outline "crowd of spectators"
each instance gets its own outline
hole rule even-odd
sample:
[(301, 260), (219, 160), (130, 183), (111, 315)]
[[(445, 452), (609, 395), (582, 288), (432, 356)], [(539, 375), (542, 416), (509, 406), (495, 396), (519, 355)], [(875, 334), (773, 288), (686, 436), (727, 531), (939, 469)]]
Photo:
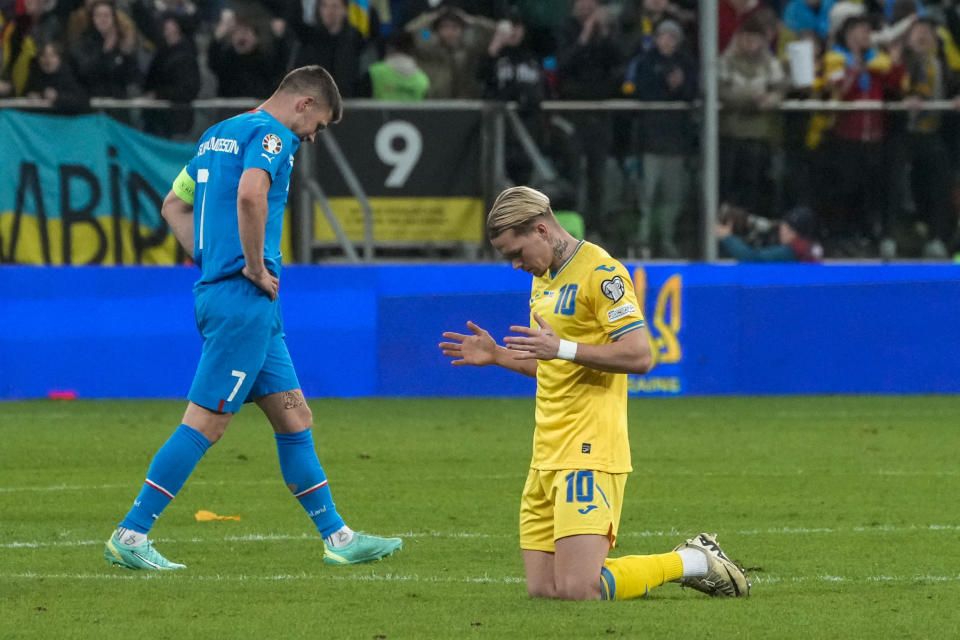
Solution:
[[(686, 233), (681, 221), (695, 209), (698, 131), (695, 110), (620, 112), (585, 110), (547, 119), (538, 108), (543, 99), (584, 100), (692, 101), (700, 94), (697, 0), (52, 0), (0, 0), (0, 97), (30, 95), (63, 112), (83, 110), (91, 97), (152, 97), (184, 104), (200, 96), (266, 98), (289, 68), (320, 63), (333, 74), (344, 96), (406, 101), (479, 98), (517, 102), (520, 119), (568, 185), (533, 185), (570, 195), (573, 182), (584, 186), (567, 206), (581, 212), (588, 235), (606, 240), (616, 251), (669, 258), (697, 252), (695, 234)], [(805, 231), (821, 240), (827, 256), (920, 256), (943, 258), (957, 249), (958, 169), (960, 165), (960, 118), (954, 113), (919, 109), (925, 100), (954, 100), (960, 88), (960, 16), (951, 0), (718, 0), (718, 83), (722, 105), (720, 195), (724, 203), (764, 218), (780, 218), (799, 207), (811, 212)], [(903, 100), (905, 111), (784, 112), (778, 108), (784, 99)], [(160, 136), (190, 136), (195, 114), (183, 109), (148, 113), (141, 125)], [(507, 143), (507, 177), (520, 184), (531, 179), (531, 165), (523, 148)]]

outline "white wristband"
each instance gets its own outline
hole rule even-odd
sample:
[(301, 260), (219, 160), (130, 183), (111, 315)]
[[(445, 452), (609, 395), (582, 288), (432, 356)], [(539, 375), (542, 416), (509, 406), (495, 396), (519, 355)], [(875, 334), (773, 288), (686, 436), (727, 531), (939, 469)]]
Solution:
[(572, 361), (575, 359), (578, 347), (578, 343), (566, 340), (561, 340), (560, 339), (556, 358)]

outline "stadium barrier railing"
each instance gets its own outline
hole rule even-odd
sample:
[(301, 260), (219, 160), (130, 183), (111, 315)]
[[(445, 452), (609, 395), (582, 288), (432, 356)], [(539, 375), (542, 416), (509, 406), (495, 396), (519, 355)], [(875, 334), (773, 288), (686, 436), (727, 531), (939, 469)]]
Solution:
[[(480, 134), (477, 140), (480, 176), (477, 195), (486, 208), (501, 188), (512, 182), (507, 167), (513, 139), (524, 162), (530, 165), (529, 181), (536, 186), (554, 187), (559, 183), (572, 193), (570, 207), (587, 212), (590, 208), (619, 209), (618, 228), (593, 234), (618, 239), (628, 236), (637, 213), (637, 202), (590, 203), (592, 193), (582, 148), (572, 166), (562, 168), (539, 136), (530, 132), (515, 104), (478, 101), (439, 100), (416, 103), (396, 103), (367, 100), (346, 100), (347, 114), (358, 112), (385, 114), (392, 112), (435, 114), (470, 112), (480, 117)], [(370, 261), (383, 249), (415, 250), (426, 246), (437, 251), (433, 254), (457, 257), (493, 257), (480, 238), (467, 241), (380, 240), (376, 235), (374, 211), (369, 199), (370, 166), (351, 162), (343, 155), (335, 130), (322, 136), (324, 152), (332, 159), (348, 189), (362, 211), (362, 233), (349, 236), (328, 200), (316, 159), (319, 148), (311, 149), (311, 157), (297, 164), (296, 196), (290, 200), (295, 232), (294, 253), (297, 261), (308, 262), (318, 257), (318, 250), (341, 255), (348, 261)], [(233, 113), (254, 107), (261, 101), (251, 98), (215, 98), (195, 100), (187, 104), (175, 104), (169, 101), (141, 98), (125, 99), (95, 98), (89, 103), (92, 110), (121, 115), (121, 119), (136, 126), (145, 111), (191, 109), (196, 116), (193, 129), (177, 138), (192, 141), (208, 124)], [(614, 117), (649, 112), (686, 111), (693, 117), (695, 146), (704, 147), (702, 126), (703, 102), (645, 102), (633, 100), (567, 101), (549, 100), (540, 104), (540, 110), (558, 130), (573, 134), (569, 120), (585, 113)], [(703, 185), (717, 184), (718, 166), (690, 153), (691, 174), (688, 191), (697, 193), (688, 199), (686, 220), (679, 225), (685, 257), (704, 257), (708, 223), (714, 219), (715, 211), (707, 211), (705, 203), (717, 200), (704, 193)], [(950, 100), (926, 101), (919, 105), (900, 102), (858, 101), (785, 100), (773, 110), (781, 114), (826, 114), (855, 111), (878, 111), (900, 114), (913, 111), (955, 112), (958, 104)], [(36, 112), (54, 112), (50, 101), (28, 98), (0, 99), (0, 109), (14, 108)], [(632, 155), (632, 141), (623, 141), (624, 131), (614, 131), (608, 155)], [(318, 213), (332, 230), (332, 238), (319, 240), (314, 228)], [(776, 158), (781, 140), (773, 139), (771, 143)], [(775, 216), (781, 199), (774, 196), (772, 211)], [(782, 193), (782, 185), (775, 184), (774, 193)], [(459, 140), (448, 140), (450, 146), (463, 143)], [(783, 168), (774, 176), (783, 181)], [(594, 214), (587, 225), (602, 218)], [(609, 169), (602, 178), (610, 182)], [(617, 247), (625, 252), (635, 247)]]

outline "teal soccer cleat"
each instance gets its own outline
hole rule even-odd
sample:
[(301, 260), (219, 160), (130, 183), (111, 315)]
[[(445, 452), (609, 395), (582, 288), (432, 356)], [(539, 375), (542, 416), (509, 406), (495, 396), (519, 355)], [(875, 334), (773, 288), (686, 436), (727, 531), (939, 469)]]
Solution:
[(137, 546), (128, 546), (120, 542), (115, 532), (105, 544), (104, 556), (110, 564), (116, 565), (135, 570), (173, 570), (186, 568), (186, 565), (170, 562), (152, 547), (152, 542), (148, 540)]
[(398, 538), (384, 538), (355, 532), (352, 541), (346, 545), (332, 548), (325, 545), (324, 562), (328, 564), (344, 565), (371, 562), (391, 555), (402, 548), (402, 540)]

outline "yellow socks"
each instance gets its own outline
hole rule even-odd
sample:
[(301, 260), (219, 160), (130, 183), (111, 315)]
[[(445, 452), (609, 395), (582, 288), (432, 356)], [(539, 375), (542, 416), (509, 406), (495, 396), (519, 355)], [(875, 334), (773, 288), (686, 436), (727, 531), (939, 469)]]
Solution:
[(665, 554), (625, 556), (606, 560), (601, 571), (601, 597), (606, 600), (619, 599), (629, 599), (644, 596), (652, 589), (670, 581), (683, 577), (683, 565), (680, 555), (675, 552)]

